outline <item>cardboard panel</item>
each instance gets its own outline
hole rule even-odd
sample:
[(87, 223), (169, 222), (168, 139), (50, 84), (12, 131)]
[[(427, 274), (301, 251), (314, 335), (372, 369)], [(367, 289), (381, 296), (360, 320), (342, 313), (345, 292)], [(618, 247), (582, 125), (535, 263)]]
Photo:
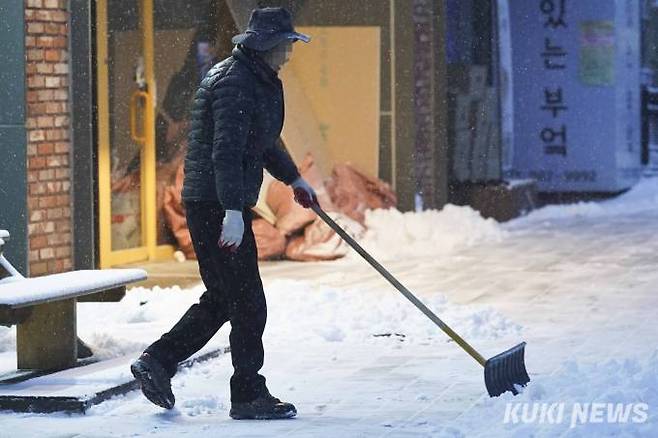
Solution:
[(320, 130), (320, 124), (315, 115), (313, 107), (307, 96), (302, 82), (291, 68), (283, 68), (279, 75), (284, 84), (286, 111), (284, 127), (281, 136), (288, 150), (298, 165), (302, 162), (307, 152), (312, 152), (320, 167), (323, 176), (327, 176), (331, 172), (332, 166), (331, 156)]
[(295, 43), (291, 60), (284, 68), (281, 75), (286, 88), (286, 121), (282, 138), (298, 163), (309, 149), (313, 152), (325, 176), (336, 163), (350, 162), (369, 175), (378, 176), (380, 89), (380, 28), (375, 26), (359, 27), (332, 26), (328, 27), (299, 27), (298, 30), (313, 36), (310, 44)]

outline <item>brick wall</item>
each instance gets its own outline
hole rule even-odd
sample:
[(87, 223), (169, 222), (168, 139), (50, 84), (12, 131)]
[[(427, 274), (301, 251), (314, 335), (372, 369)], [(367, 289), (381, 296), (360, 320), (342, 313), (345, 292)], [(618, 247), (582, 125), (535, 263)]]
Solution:
[(71, 149), (69, 126), (70, 122), (69, 107), (68, 21), (67, 0), (25, 0), (27, 101), (28, 181), (28, 222), (30, 275), (34, 276), (68, 270), (72, 267), (71, 202), (71, 173), (69, 156)]

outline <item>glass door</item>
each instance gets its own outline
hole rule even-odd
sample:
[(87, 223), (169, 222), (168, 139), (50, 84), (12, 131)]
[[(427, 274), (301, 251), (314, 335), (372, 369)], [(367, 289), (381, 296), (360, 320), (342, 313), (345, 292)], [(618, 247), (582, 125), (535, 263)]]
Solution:
[(100, 265), (106, 267), (140, 261), (171, 258), (175, 247), (185, 242), (184, 215), (180, 198), (183, 159), (186, 148), (188, 110), (198, 84), (212, 64), (229, 55), (232, 47), (230, 39), (237, 31), (225, 0), (98, 0), (96, 4), (97, 16), (97, 67)]
[(152, 48), (152, 0), (98, 0), (97, 5), (97, 46), (99, 207), (100, 263), (101, 267), (152, 259), (157, 251), (155, 237), (155, 205), (154, 101), (154, 96)]
[(185, 220), (180, 198), (183, 175), (183, 161), (187, 146), (188, 118), (194, 95), (201, 80), (214, 63), (230, 55), (233, 46), (230, 41), (232, 35), (238, 33), (229, 10), (224, 0), (155, 0), (153, 15), (154, 36), (153, 40), (154, 78), (157, 87), (155, 111), (155, 127), (157, 244), (162, 245), (170, 244), (183, 248), (189, 244), (185, 226)]

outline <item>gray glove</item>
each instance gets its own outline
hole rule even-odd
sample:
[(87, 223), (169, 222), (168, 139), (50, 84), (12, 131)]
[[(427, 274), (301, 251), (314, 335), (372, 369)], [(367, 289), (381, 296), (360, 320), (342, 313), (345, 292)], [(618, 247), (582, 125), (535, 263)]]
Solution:
[(223, 222), (221, 235), (218, 244), (222, 248), (226, 248), (235, 251), (237, 250), (242, 241), (244, 232), (244, 223), (241, 211), (231, 210), (227, 210), (224, 217)]

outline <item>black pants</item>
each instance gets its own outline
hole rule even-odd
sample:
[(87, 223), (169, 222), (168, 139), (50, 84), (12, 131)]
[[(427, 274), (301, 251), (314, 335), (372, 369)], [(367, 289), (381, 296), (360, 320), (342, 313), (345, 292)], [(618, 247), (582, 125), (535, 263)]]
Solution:
[(203, 347), (226, 321), (231, 321), (230, 343), (234, 373), (231, 379), (231, 402), (245, 402), (253, 400), (266, 391), (265, 378), (258, 373), (263, 364), (264, 354), (262, 340), (267, 315), (266, 302), (258, 269), (256, 245), (251, 225), (252, 214), (249, 208), (243, 212), (245, 226), (243, 240), (235, 254), (218, 247), (224, 212), (219, 204), (204, 202), (186, 202), (186, 217), (198, 261), (201, 277), (207, 289), (201, 296), (198, 304), (193, 304), (171, 330), (145, 350), (163, 363), (173, 377), (179, 362), (184, 360)]

